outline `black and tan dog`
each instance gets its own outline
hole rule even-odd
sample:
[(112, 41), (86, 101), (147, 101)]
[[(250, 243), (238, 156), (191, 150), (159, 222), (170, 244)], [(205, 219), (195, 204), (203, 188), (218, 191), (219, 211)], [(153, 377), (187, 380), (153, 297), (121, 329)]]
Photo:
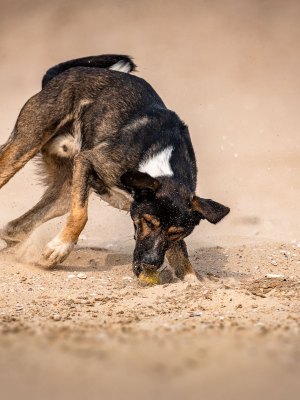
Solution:
[(49, 69), (43, 79), (42, 90), (27, 101), (20, 113), (10, 138), (0, 149), (0, 188), (34, 156), (39, 155), (47, 189), (41, 200), (29, 211), (17, 219), (8, 223), (1, 233), (1, 237), (10, 245), (24, 240), (34, 228), (48, 220), (70, 212), (63, 230), (46, 246), (43, 256), (49, 265), (60, 263), (69, 255), (87, 221), (87, 214), (89, 193), (93, 190), (104, 200), (113, 206), (123, 210), (129, 210), (134, 223), (136, 245), (133, 258), (133, 270), (138, 277), (147, 268), (157, 270), (163, 265), (165, 255), (179, 278), (193, 272), (188, 256), (184, 239), (203, 218), (216, 224), (229, 212), (229, 208), (210, 200), (195, 196), (196, 180), (196, 163), (188, 129), (175, 113), (167, 109), (161, 99), (149, 84), (142, 79), (128, 74), (136, 68), (130, 57), (120, 55), (104, 55), (68, 61)]

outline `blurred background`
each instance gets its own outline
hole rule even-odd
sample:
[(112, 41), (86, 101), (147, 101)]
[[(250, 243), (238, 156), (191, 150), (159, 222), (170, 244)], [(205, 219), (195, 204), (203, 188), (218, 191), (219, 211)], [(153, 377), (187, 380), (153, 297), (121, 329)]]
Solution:
[[(108, 206), (95, 196), (91, 198), (88, 223), (81, 237), (85, 250), (72, 255), (63, 266), (51, 272), (0, 258), (0, 398), (6, 388), (5, 400), (18, 398), (67, 400), (61, 389), (71, 388), (71, 399), (93, 398), (127, 398), (217, 399), (296, 399), (299, 380), (299, 278), (297, 292), (295, 284), (300, 261), (300, 122), (299, 113), (300, 91), (300, 1), (291, 0), (0, 0), (0, 145), (7, 140), (21, 108), (28, 99), (40, 90), (42, 76), (48, 68), (63, 61), (86, 56), (109, 53), (130, 54), (139, 68), (137, 73), (153, 86), (169, 108), (173, 110), (188, 124), (196, 153), (199, 173), (197, 194), (230, 206), (231, 214), (217, 226), (202, 223), (189, 238), (193, 264), (205, 278), (199, 287), (177, 284), (146, 289), (138, 288), (130, 269), (133, 229), (129, 216)], [(43, 191), (36, 178), (34, 162), (30, 162), (0, 192), (0, 226), (23, 213), (38, 201)], [(54, 236), (63, 221), (54, 221), (39, 229), (35, 238), (44, 242)], [(282, 272), (292, 278), (270, 289), (263, 277), (269, 272)], [(84, 271), (88, 279), (77, 279), (77, 272)], [(92, 246), (110, 249), (113, 253), (97, 251)], [(251, 288), (247, 292), (243, 279), (249, 279)]]
[[(300, 3), (296, 0), (211, 0), (175, 0), (171, 1), (97, 0), (53, 0), (49, 2), (38, 0), (0, 0), (0, 109), (1, 121), (0, 142), (5, 142), (12, 129), (19, 111), (27, 99), (40, 90), (42, 76), (49, 67), (69, 59), (104, 53), (123, 53), (133, 56), (138, 67), (138, 75), (146, 79), (158, 92), (169, 108), (175, 111), (189, 126), (198, 161), (198, 194), (224, 203), (232, 208), (230, 216), (217, 227), (204, 223), (190, 238), (190, 243), (213, 243), (217, 238), (242, 241), (246, 236), (252, 238), (296, 239), (299, 231), (300, 193), (299, 167), (300, 129), (299, 108), (300, 68), (299, 42), (300, 38)], [(92, 200), (90, 210), (90, 219), (84, 234), (88, 240), (102, 245), (131, 246), (132, 227), (128, 216), (109, 207), (97, 198)], [(35, 182), (33, 176), (33, 165), (29, 165), (0, 192), (1, 211), (0, 220), (2, 224), (24, 212), (40, 197), (42, 190)]]

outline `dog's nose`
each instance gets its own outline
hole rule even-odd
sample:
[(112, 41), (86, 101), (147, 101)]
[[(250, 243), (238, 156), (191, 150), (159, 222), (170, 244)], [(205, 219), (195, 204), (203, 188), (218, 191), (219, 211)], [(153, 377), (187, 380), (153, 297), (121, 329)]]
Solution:
[(144, 254), (142, 258), (142, 264), (153, 268), (154, 267), (158, 267), (162, 264), (163, 260), (162, 261), (160, 256), (159, 258), (156, 254), (147, 253), (149, 254)]
[(142, 270), (142, 266), (140, 265), (135, 265), (134, 263), (133, 267), (133, 271), (136, 276), (139, 277), (140, 273), (141, 275)]

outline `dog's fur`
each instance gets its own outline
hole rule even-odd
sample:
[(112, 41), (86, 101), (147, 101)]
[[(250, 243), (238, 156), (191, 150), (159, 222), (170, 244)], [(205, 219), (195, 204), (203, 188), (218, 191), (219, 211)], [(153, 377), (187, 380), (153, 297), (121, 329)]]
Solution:
[(44, 174), (44, 181), (48, 186), (42, 199), (30, 210), (19, 218), (8, 223), (0, 235), (9, 245), (24, 240), (34, 228), (48, 220), (69, 212), (69, 217), (63, 229), (47, 246), (43, 254), (50, 266), (63, 261), (71, 251), (86, 223), (89, 193), (92, 189), (111, 205), (124, 210), (130, 210), (135, 227), (136, 247), (134, 253), (133, 267), (137, 276), (146, 267), (159, 269), (162, 265), (166, 254), (178, 277), (182, 278), (193, 270), (189, 260), (184, 239), (203, 218), (216, 224), (229, 212), (229, 208), (210, 200), (201, 199), (195, 195), (196, 181), (196, 162), (188, 129), (175, 113), (167, 109), (161, 99), (149, 84), (142, 79), (128, 74), (136, 68), (129, 56), (115, 55), (103, 55), (64, 62), (48, 70), (42, 81), (42, 90), (28, 101), (21, 110), (14, 129), (6, 144), (0, 148), (0, 188), (29, 160), (38, 154), (40, 167)]

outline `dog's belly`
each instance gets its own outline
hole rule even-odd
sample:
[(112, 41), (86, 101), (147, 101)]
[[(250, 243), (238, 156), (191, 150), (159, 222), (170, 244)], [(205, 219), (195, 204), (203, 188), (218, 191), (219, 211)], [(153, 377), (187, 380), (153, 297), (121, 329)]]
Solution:
[(101, 199), (103, 200), (115, 208), (126, 211), (130, 211), (130, 207), (133, 200), (131, 195), (128, 193), (116, 187), (112, 187), (107, 193), (100, 195)]

